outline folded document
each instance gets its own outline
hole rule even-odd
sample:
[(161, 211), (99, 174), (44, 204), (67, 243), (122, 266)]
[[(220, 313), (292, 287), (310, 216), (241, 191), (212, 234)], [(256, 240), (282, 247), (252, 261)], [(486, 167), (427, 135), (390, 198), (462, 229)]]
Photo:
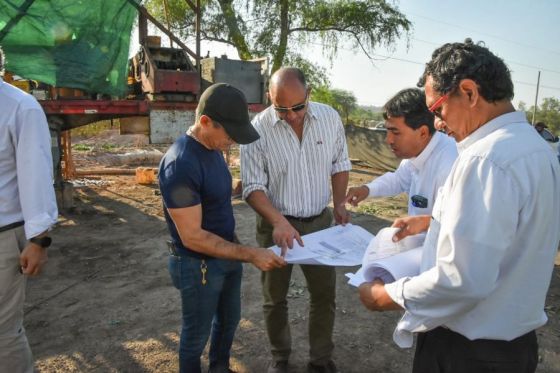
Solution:
[(418, 275), (422, 256), (422, 245), (425, 238), (425, 234), (421, 234), (413, 236), (409, 236), (398, 242), (393, 242), (392, 238), (399, 228), (384, 228), (371, 240), (364, 254), (362, 262), (362, 267), (355, 273), (347, 273), (346, 275), (349, 279), (349, 284), (357, 287), (366, 282), (370, 282), (377, 278), (381, 279), (385, 283), (390, 283), (402, 277)]

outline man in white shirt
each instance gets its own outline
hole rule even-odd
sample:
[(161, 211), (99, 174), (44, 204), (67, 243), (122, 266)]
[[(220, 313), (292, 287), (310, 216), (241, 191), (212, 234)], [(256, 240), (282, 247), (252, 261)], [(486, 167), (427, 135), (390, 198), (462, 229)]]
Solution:
[(560, 236), (560, 166), (551, 150), (528, 124), (524, 113), (516, 112), (512, 104), (513, 86), (510, 73), (505, 63), (486, 48), (467, 39), (464, 43), (445, 44), (434, 52), (419, 83), (425, 87), (427, 104), (432, 112), (447, 123), (441, 128), (458, 141), (459, 156), (437, 199), (431, 216), (420, 216), (397, 219), (393, 225), (401, 228), (395, 239), (428, 229), (419, 275), (386, 284), (376, 281), (360, 286), (360, 297), (365, 306), (372, 310), (406, 309), (395, 331), (394, 341), (402, 347), (412, 347), (412, 333), (419, 333), (412, 372), (535, 372), (538, 360), (538, 349), (535, 330), (547, 322), (544, 306)]
[[(243, 197), (257, 213), (257, 241), (262, 248), (277, 244), (284, 251), (293, 247), (294, 240), (304, 245), (300, 236), (330, 227), (333, 215), (327, 207), (331, 197), (331, 184), (334, 207), (334, 218), (337, 223), (348, 223), (349, 215), (343, 202), (346, 191), (351, 164), (348, 158), (344, 129), (338, 113), (329, 106), (308, 101), (310, 90), (307, 86), (304, 74), (297, 68), (281, 68), (271, 77), (269, 92), (272, 105), (254, 118), (253, 123), (260, 136), (258, 141), (241, 147), (241, 168), (243, 187)], [(307, 372), (336, 372), (336, 367), (332, 359), (334, 344), (332, 338), (335, 315), (335, 295), (336, 273), (334, 267), (317, 265), (301, 265), (310, 295), (309, 337), (310, 347), (310, 359)], [(273, 357), (268, 373), (288, 372), (288, 361), (291, 351), (291, 339), (288, 317), (287, 294), (293, 265), (262, 273), (265, 323)]]
[(404, 192), (408, 194), (408, 215), (422, 215), (431, 213), (438, 189), (443, 185), (457, 156), (457, 148), (454, 140), (435, 130), (434, 123), (434, 115), (428, 110), (424, 92), (417, 88), (408, 88), (400, 91), (385, 104), (383, 115), (387, 131), (386, 142), (391, 148), (395, 155), (403, 160), (395, 171), (386, 173), (366, 185), (350, 188), (344, 202), (356, 206), (367, 197), (379, 197), (394, 196)]
[[(25, 294), (26, 276), (37, 276), (47, 259), (46, 248), (50, 245), (51, 239), (47, 234), (50, 227), (56, 222), (58, 214), (52, 181), (53, 177), (53, 169), (51, 151), (51, 140), (47, 122), (43, 110), (32, 96), (6, 83), (0, 77), (0, 364), (2, 372), (33, 372), (33, 359), (23, 326), (23, 309)], [(4, 56), (0, 48), (0, 75), (3, 76)]]

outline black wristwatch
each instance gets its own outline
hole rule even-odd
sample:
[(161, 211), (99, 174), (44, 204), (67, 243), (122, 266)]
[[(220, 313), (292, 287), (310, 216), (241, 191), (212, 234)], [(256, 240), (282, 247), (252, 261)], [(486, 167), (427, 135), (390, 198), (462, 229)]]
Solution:
[(48, 236), (44, 236), (40, 237), (34, 237), (28, 240), (30, 241), (30, 242), (40, 246), (43, 248), (47, 248), (51, 245), (52, 241), (52, 238)]

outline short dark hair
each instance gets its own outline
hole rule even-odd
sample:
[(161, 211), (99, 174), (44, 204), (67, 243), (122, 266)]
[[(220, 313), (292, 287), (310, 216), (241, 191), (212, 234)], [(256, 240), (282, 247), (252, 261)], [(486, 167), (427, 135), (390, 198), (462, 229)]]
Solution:
[(0, 76), (3, 76), (4, 74), (4, 72), (5, 56), (3, 51), (0, 45)]
[(512, 100), (514, 95), (511, 73), (504, 61), (488, 50), (482, 41), (476, 44), (470, 39), (466, 39), (464, 43), (449, 43), (445, 44), (433, 52), (431, 61), (426, 64), (425, 70), (418, 83), (419, 88), (424, 86), (428, 76), (432, 76), (434, 89), (443, 94), (452, 93), (457, 87), (462, 79), (470, 79), (477, 83), (480, 95), (488, 102), (494, 102), (504, 100)]
[(383, 108), (383, 117), (386, 121), (388, 118), (399, 117), (404, 117), (404, 121), (406, 125), (413, 129), (417, 129), (424, 125), (428, 127), (430, 134), (435, 133), (434, 120), (434, 114), (428, 110), (424, 91), (417, 88), (408, 88), (400, 91), (390, 99), (386, 103)]

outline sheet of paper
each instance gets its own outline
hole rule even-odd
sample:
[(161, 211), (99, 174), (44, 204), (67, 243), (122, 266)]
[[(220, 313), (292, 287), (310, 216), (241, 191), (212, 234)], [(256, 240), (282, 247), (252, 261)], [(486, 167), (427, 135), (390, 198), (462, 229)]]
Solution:
[[(360, 264), (364, 255), (366, 249), (373, 235), (361, 227), (350, 224), (345, 226), (339, 225), (306, 235), (302, 236), (304, 247), (300, 246), (297, 242), (294, 242), (294, 248), (288, 250), (285, 258), (288, 263), (299, 264), (319, 264), (333, 266), (354, 266)], [(281, 250), (277, 245), (271, 248), (275, 253), (279, 254)]]
[(388, 227), (381, 229), (375, 237), (370, 242), (367, 249), (361, 265), (366, 265), (372, 261), (387, 257), (421, 246), (425, 238), (425, 234), (420, 234), (406, 237), (400, 241), (396, 242), (392, 241), (393, 236), (398, 232), (399, 228)]
[(394, 280), (409, 276), (415, 276), (419, 274), (420, 265), (422, 256), (422, 247), (418, 247), (392, 256), (387, 257), (377, 260), (365, 267), (363, 267), (363, 275), (366, 281), (372, 281), (377, 277), (384, 279), (388, 273), (394, 278), (386, 283), (393, 282)]
[(397, 279), (407, 276), (414, 276), (418, 274), (420, 266), (422, 254), (422, 245), (425, 238), (425, 234), (410, 236), (396, 243), (391, 239), (398, 230), (397, 228), (384, 228), (370, 241), (362, 260), (362, 266), (355, 274), (349, 273), (345, 275), (349, 278), (349, 284), (353, 286), (358, 286), (364, 282), (370, 282), (379, 277), (385, 283), (389, 283), (393, 282)]

